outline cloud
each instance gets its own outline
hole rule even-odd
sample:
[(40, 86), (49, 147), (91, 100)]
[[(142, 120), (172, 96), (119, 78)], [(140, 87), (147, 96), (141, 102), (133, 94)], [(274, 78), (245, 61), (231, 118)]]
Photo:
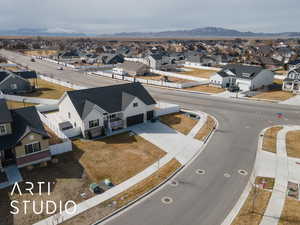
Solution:
[(110, 1), (88, 0), (11, 0), (2, 2), (0, 22), (1, 29), (29, 28), (46, 28), (52, 30), (64, 30), (77, 32), (98, 33), (106, 33), (136, 31), (158, 31), (168, 29), (185, 29), (209, 26), (220, 26), (234, 29), (269, 32), (293, 31), (297, 31), (300, 24), (298, 17), (299, 12), (297, 8), (298, 0), (251, 0), (247, 1), (239, 0), (184, 0), (120, 0)]

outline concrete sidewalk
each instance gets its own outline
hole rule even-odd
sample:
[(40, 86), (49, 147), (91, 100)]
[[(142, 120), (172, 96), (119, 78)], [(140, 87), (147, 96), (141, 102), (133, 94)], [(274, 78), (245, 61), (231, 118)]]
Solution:
[[(186, 136), (170, 128), (164, 124), (160, 122), (153, 123), (141, 124), (133, 127), (132, 130), (139, 135), (153, 144), (157, 146), (165, 151), (173, 157), (174, 157), (183, 165), (187, 163), (199, 150), (202, 146), (203, 142), (196, 140), (189, 136)], [(197, 130), (202, 129), (198, 125)]]
[(288, 182), (290, 178), (289, 173), (289, 161), (286, 150), (286, 136), (289, 131), (300, 130), (300, 126), (286, 126), (278, 132), (277, 137), (276, 171), (274, 188), (266, 210), (260, 225), (273, 225), (278, 224), (280, 218), (284, 207), (287, 191)]

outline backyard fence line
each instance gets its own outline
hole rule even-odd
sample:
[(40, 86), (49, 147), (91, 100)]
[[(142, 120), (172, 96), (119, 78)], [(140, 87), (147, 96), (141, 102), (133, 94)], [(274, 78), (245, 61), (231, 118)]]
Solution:
[(66, 87), (73, 89), (79, 90), (80, 89), (87, 89), (87, 87), (77, 85), (67, 82), (63, 81), (53, 78), (39, 74), (38, 77), (43, 80), (53, 83)]
[(7, 100), (12, 101), (28, 103), (38, 104), (49, 105), (54, 105), (58, 103), (58, 100), (50, 99), (41, 98), (31, 97), (22, 96), (14, 95), (1, 94), (2, 97)]

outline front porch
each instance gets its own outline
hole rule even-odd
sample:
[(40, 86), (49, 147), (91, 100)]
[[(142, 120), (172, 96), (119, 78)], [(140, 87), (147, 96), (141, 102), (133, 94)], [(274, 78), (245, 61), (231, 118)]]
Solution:
[(298, 93), (296, 94), (300, 93), (300, 81), (296, 81), (296, 80), (294, 81), (284, 81), (283, 84), (283, 88), (282, 86), (283, 91), (287, 91), (295, 93)]

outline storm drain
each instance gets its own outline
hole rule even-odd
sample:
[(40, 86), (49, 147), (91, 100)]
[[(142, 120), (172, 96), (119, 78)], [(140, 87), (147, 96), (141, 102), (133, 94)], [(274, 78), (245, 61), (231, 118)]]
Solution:
[(207, 172), (206, 171), (201, 169), (197, 169), (196, 172), (196, 174), (201, 175), (203, 175)]
[(245, 170), (239, 170), (238, 173), (244, 176), (248, 175), (248, 172)]
[(224, 177), (229, 178), (232, 176), (228, 173), (224, 173)]
[(178, 181), (174, 180), (172, 180), (172, 182), (171, 180), (169, 184), (174, 187), (175, 187), (179, 185)]
[(173, 199), (170, 197), (164, 197), (161, 199), (162, 203), (167, 204), (169, 204), (173, 203)]

